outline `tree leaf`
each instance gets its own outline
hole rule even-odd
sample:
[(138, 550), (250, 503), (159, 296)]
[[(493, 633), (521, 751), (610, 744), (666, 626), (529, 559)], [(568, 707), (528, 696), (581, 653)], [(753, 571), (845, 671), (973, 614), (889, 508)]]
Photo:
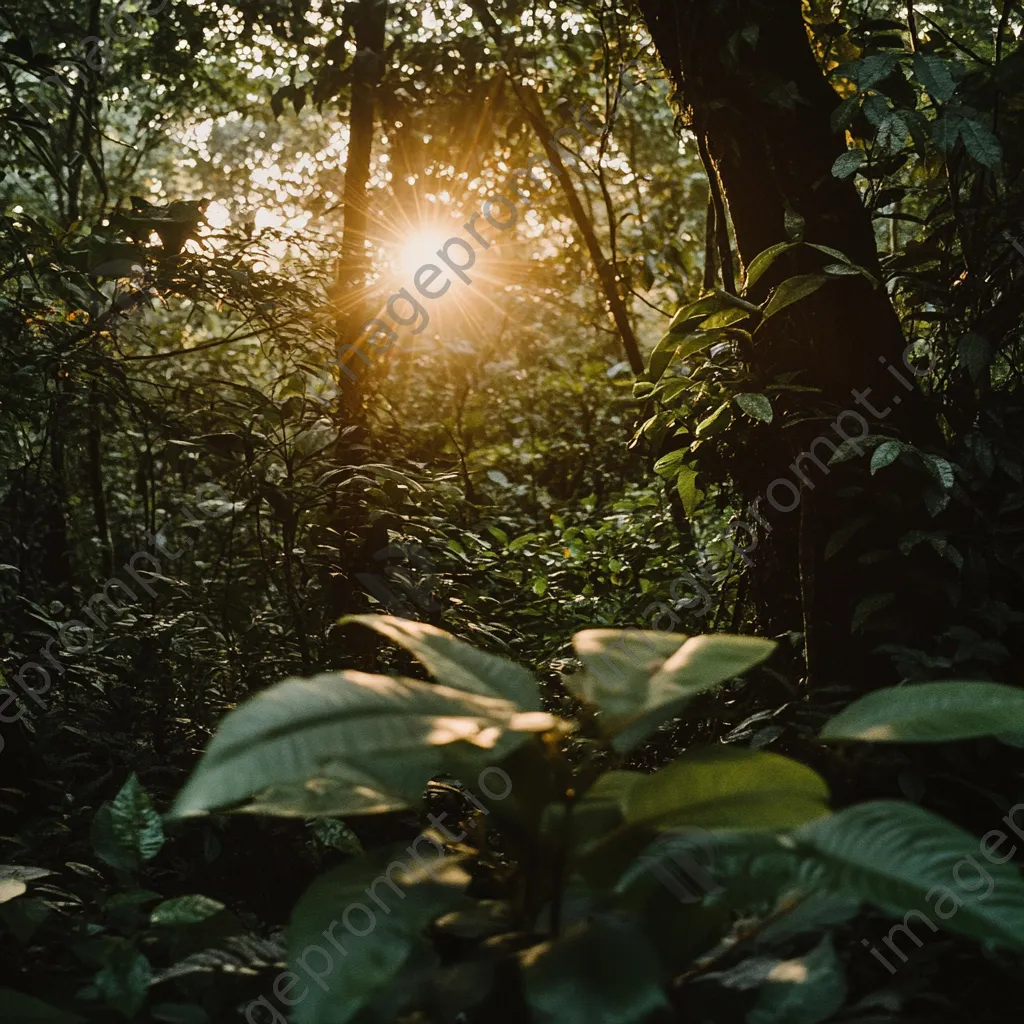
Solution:
[(945, 681), (912, 684), (880, 690), (864, 695), (826, 723), (819, 737), (824, 740), (858, 740), (876, 742), (946, 742), (1002, 733), (1024, 728), (1024, 690), (998, 683), (984, 682)]
[(795, 242), (782, 242), (774, 245), (760, 253), (753, 259), (747, 268), (745, 288), (748, 292), (755, 285), (760, 278), (770, 267), (778, 257), (794, 248), (800, 244)]
[(374, 630), (406, 649), (431, 672), (433, 676), (446, 686), (487, 697), (498, 697), (514, 702), (523, 710), (531, 711), (540, 710), (539, 687), (532, 674), (512, 661), (480, 650), (431, 625), (383, 615), (355, 615), (342, 618), (341, 623), (356, 623)]
[(766, 395), (757, 393), (741, 393), (734, 396), (734, 400), (741, 409), (750, 416), (767, 423), (772, 422), (773, 414), (771, 402)]
[(92, 825), (92, 842), (96, 855), (118, 870), (135, 871), (158, 854), (165, 841), (161, 817), (152, 806), (150, 799), (139, 783), (136, 774), (132, 773), (114, 800), (102, 805), (95, 816)]
[(214, 916), (225, 909), (224, 904), (203, 895), (196, 894), (172, 898), (161, 903), (151, 911), (150, 923), (157, 926), (180, 926), (196, 924)]
[[(921, 942), (910, 928), (911, 922), (932, 932), (941, 928), (1015, 949), (1024, 948), (1024, 881), (1016, 865), (986, 862), (984, 869), (993, 882), (984, 892), (981, 871), (970, 863), (978, 864), (979, 841), (967, 832), (917, 806), (894, 801), (875, 801), (859, 804), (799, 828), (793, 835), (795, 850), (817, 865), (817, 883), (869, 902), (888, 915), (903, 916), (903, 923), (890, 931), (889, 938), (901, 930), (919, 946)], [(964, 868), (970, 872), (967, 879), (959, 880)]]
[(704, 495), (696, 486), (696, 480), (698, 476), (698, 471), (689, 465), (680, 466), (676, 479), (676, 487), (685, 512), (688, 517), (692, 517)]
[(97, 988), (109, 1006), (128, 1019), (134, 1017), (146, 1000), (152, 975), (150, 963), (146, 956), (137, 950), (126, 940), (119, 940), (106, 951), (104, 967), (96, 973), (94, 980)]
[(918, 53), (914, 59), (914, 72), (918, 80), (933, 99), (938, 102), (944, 102), (950, 99), (956, 91), (957, 86), (950, 72), (951, 63), (935, 55)]
[(844, 1004), (847, 988), (842, 964), (836, 954), (830, 936), (826, 935), (813, 950), (804, 957), (781, 961), (773, 965), (760, 989), (757, 1003), (745, 1018), (747, 1024), (818, 1024), (833, 1015)]
[(991, 345), (985, 337), (975, 333), (967, 333), (960, 338), (957, 344), (958, 360), (961, 365), (966, 368), (973, 383), (978, 384), (988, 369), (991, 359)]
[(765, 311), (766, 318), (774, 315), (791, 305), (807, 297), (815, 292), (823, 285), (829, 282), (830, 278), (824, 274), (816, 273), (795, 276), (784, 281), (775, 289)]
[(871, 475), (874, 475), (877, 471), (890, 465), (898, 459), (903, 447), (901, 442), (894, 440), (889, 440), (884, 442), (875, 449), (872, 455), (870, 466)]
[(856, 632), (864, 627), (873, 614), (892, 605), (895, 600), (895, 595), (891, 593), (882, 593), (867, 596), (858, 603), (853, 613), (851, 624), (851, 631)]
[(660, 667), (689, 640), (685, 635), (642, 630), (592, 629), (576, 633), (572, 640), (575, 651), (587, 672), (565, 676), (565, 684), (577, 696), (600, 709), (613, 719), (631, 718), (642, 711), (646, 705), (649, 683)]
[(625, 792), (624, 818), (628, 825), (643, 826), (659, 830), (679, 826), (729, 830), (765, 830), (788, 829), (828, 813), (828, 789), (823, 779), (809, 767), (774, 753), (720, 746), (688, 752), (666, 767), (643, 778)]
[(998, 138), (981, 122), (970, 118), (964, 118), (960, 124), (960, 136), (968, 153), (979, 163), (992, 169), (998, 168), (1002, 160), (1002, 147)]
[(834, 162), (831, 169), (832, 176), (842, 180), (850, 177), (868, 161), (866, 155), (862, 149), (851, 149), (839, 155)]
[[(171, 817), (183, 817), (241, 804), (260, 794), (272, 793), (274, 813), (309, 817), (310, 811), (302, 797), (306, 791), (315, 796), (324, 786), (333, 788), (334, 815), (379, 813), (417, 801), (427, 781), (443, 770), (446, 749), (493, 764), (527, 739), (529, 734), (555, 727), (556, 719), (543, 712), (523, 712), (509, 701), (415, 680), (348, 671), (280, 682), (227, 714), (203, 757), (172, 808)], [(281, 798), (289, 794), (298, 801), (290, 806)]]
[(462, 893), (470, 879), (455, 858), (434, 845), (431, 850), (388, 848), (355, 859), (323, 875), (313, 883), (296, 905), (288, 931), (288, 960), (300, 987), (291, 1016), (295, 1024), (344, 1024), (371, 1007), (376, 1019), (393, 1020), (418, 997), (427, 973), (439, 960), (424, 932), (436, 918), (469, 904)]
[(530, 1012), (530, 1019), (538, 1024), (563, 1024), (567, 1021), (585, 1021), (589, 1024), (629, 1024), (650, 1019), (651, 1015), (668, 1009), (668, 1000), (662, 987), (658, 951), (642, 931), (630, 922), (610, 915), (600, 915), (587, 922), (572, 927), (559, 939), (528, 950), (521, 955), (523, 990)]
[(723, 402), (717, 409), (698, 424), (695, 430), (696, 436), (700, 438), (714, 435), (727, 428), (731, 422), (732, 418), (728, 402)]

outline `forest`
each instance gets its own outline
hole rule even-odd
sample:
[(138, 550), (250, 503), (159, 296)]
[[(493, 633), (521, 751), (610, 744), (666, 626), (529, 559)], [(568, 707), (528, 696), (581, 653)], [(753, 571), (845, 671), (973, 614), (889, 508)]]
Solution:
[(1024, 3), (994, 0), (0, 0), (0, 1024), (999, 1024), (1020, 1014), (1024, 961), (1024, 581)]

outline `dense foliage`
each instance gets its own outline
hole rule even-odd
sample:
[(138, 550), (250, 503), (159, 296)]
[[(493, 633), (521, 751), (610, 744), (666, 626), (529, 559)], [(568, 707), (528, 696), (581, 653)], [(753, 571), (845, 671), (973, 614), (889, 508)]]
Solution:
[(1024, 465), (1022, 375), (1024, 12), (1013, 2), (834, 0), (587, 0), (571, 3), (348, 0), (28, 0), (0, 15), (0, 1021), (28, 1022), (537, 1022), (1002, 1020), (1023, 961), (1024, 703), (1014, 669), (1024, 654)]

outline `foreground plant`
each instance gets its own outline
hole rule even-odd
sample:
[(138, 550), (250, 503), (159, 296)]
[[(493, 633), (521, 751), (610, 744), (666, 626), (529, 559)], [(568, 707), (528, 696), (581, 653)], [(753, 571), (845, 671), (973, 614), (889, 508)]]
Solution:
[[(349, 671), (281, 682), (228, 714), (171, 812), (178, 817), (228, 810), (308, 818), (365, 815), (421, 807), (430, 824), (411, 844), (362, 855), (319, 878), (295, 908), (289, 936), (290, 969), (247, 1012), (310, 1024), (391, 1020), (415, 1009), (450, 1019), (461, 1012), (485, 1019), (644, 1021), (667, 1011), (680, 980), (727, 988), (760, 988), (748, 1021), (822, 1021), (842, 1005), (846, 985), (827, 930), (853, 917), (863, 902), (906, 921), (931, 909), (936, 887), (948, 887), (955, 864), (979, 845), (969, 834), (913, 805), (880, 800), (830, 814), (826, 783), (814, 770), (777, 754), (722, 746), (690, 750), (654, 775), (621, 768), (624, 757), (662, 724), (683, 714), (692, 698), (754, 667), (771, 653), (774, 644), (757, 638), (719, 635), (690, 638), (636, 630), (587, 630), (573, 639), (585, 671), (565, 680), (589, 712), (576, 724), (542, 710), (539, 685), (526, 670), (424, 624), (379, 615), (351, 618), (401, 645), (428, 669), (438, 683)], [(994, 863), (990, 894), (966, 893), (944, 926), (1001, 948), (1024, 948), (1024, 883), (1015, 867)], [(759, 973), (707, 970), (741, 938), (753, 941)], [(808, 952), (787, 962), (763, 956), (765, 945), (801, 938)]]

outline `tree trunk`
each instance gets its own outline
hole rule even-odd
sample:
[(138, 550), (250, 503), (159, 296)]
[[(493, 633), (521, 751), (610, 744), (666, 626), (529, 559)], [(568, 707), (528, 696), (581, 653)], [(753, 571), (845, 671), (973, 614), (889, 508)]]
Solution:
[[(344, 230), (341, 257), (338, 264), (335, 285), (337, 314), (336, 329), (339, 351), (356, 340), (359, 329), (367, 318), (366, 291), (369, 279), (370, 261), (366, 247), (370, 197), (368, 192), (375, 128), (376, 89), (381, 76), (388, 7), (386, 0), (359, 0), (354, 20), (354, 38), (356, 52), (353, 58), (348, 150), (345, 170), (344, 205)], [(352, 353), (347, 352), (338, 359), (342, 367), (339, 385), (342, 397), (342, 411), (349, 422), (362, 423), (364, 389), (362, 375), (365, 365), (363, 361), (349, 358)]]
[[(798, 0), (639, 0), (639, 5), (676, 92), (676, 102), (689, 113), (692, 129), (702, 138), (727, 201), (742, 269), (769, 247), (792, 238), (802, 218), (804, 240), (837, 249), (878, 278), (880, 270), (872, 221), (852, 181), (840, 181), (831, 174), (832, 163), (846, 148), (845, 137), (832, 131), (830, 118), (840, 100), (823, 75), (810, 46)], [(824, 548), (835, 529), (859, 513), (838, 495), (842, 471), (821, 472), (808, 463), (805, 478), (793, 471), (793, 460), (817, 435), (835, 437), (823, 421), (789, 429), (765, 428), (766, 444), (737, 458), (729, 471), (746, 502), (765, 496), (775, 480), (788, 480), (798, 487), (799, 512), (782, 513), (778, 505), (792, 502), (789, 485), (778, 487), (787, 497), (763, 512), (771, 530), (762, 526), (751, 572), (752, 593), (762, 624), (775, 634), (790, 630), (805, 633), (808, 676), (834, 676), (851, 665), (850, 609), (869, 587), (853, 546), (848, 557), (825, 561)], [(886, 365), (902, 368), (905, 341), (899, 320), (884, 290), (859, 277), (840, 277), (766, 322), (757, 332), (749, 358), (752, 371), (766, 384), (780, 374), (797, 373), (796, 382), (820, 389), (823, 403), (834, 411), (855, 410), (874, 428), (879, 421), (852, 394), (870, 389), (871, 406), (888, 407), (884, 431), (928, 436), (919, 392), (903, 392)], [(752, 291), (751, 300), (760, 303), (774, 285), (795, 274), (818, 272), (831, 258), (802, 246), (776, 261)]]

